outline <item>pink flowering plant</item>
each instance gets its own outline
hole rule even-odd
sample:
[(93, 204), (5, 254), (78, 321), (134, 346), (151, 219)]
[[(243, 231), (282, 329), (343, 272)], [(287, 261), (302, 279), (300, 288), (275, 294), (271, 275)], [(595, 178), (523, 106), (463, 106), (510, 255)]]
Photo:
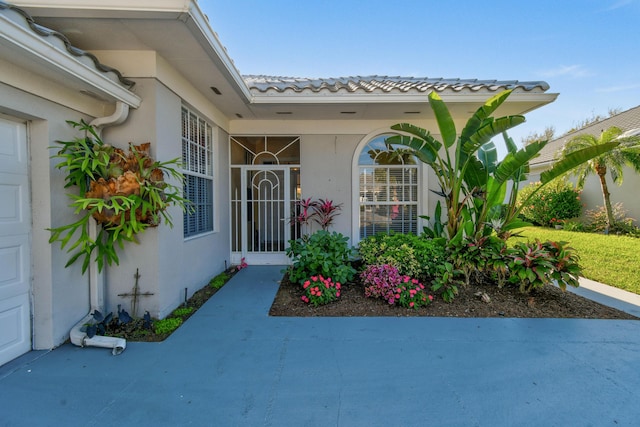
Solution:
[(398, 269), (394, 266), (387, 264), (381, 265), (370, 265), (361, 274), (361, 278), (365, 287), (364, 291), (366, 297), (379, 298), (384, 300), (391, 305), (397, 304), (403, 307), (417, 309), (430, 303), (434, 298), (425, 291), (425, 286), (416, 279), (413, 279), (409, 276), (399, 274)]
[(311, 278), (303, 283), (304, 293), (300, 299), (306, 303), (312, 304), (316, 307), (329, 303), (338, 299), (341, 293), (341, 284), (338, 282), (333, 282), (331, 278), (325, 278), (321, 275), (309, 277)]

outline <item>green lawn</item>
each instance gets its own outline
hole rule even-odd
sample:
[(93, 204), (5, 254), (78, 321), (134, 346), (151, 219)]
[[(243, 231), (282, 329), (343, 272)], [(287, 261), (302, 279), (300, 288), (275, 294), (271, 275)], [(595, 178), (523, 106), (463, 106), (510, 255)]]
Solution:
[(590, 233), (572, 232), (539, 227), (527, 227), (522, 230), (522, 235), (530, 240), (537, 238), (541, 240), (568, 241), (580, 257), (580, 263), (583, 268), (583, 276), (587, 278), (638, 294), (640, 294), (640, 275), (638, 270), (640, 266), (640, 239), (623, 236), (603, 235)]

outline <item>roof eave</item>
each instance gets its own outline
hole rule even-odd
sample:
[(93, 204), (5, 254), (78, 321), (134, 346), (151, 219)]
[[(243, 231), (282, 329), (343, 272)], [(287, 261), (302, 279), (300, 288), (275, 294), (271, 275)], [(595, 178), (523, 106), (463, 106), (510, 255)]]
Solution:
[(39, 0), (37, 1), (18, 1), (21, 7), (28, 8), (35, 13), (53, 17), (62, 15), (69, 17), (118, 18), (124, 19), (131, 18), (138, 18), (177, 19), (183, 21), (196, 40), (200, 43), (216, 66), (220, 69), (246, 104), (251, 102), (252, 96), (249, 88), (224, 47), (209, 24), (208, 18), (202, 11), (195, 0), (109, 0), (97, 3), (92, 0)]
[[(417, 94), (398, 93), (390, 94), (386, 93), (382, 94), (364, 94), (340, 93), (324, 94), (320, 92), (303, 94), (291, 93), (252, 94), (252, 104), (355, 104), (378, 103), (423, 103), (428, 102), (428, 92)], [(509, 97), (508, 102), (534, 102), (544, 105), (553, 102), (557, 97), (558, 93), (530, 93), (516, 92)], [(440, 97), (447, 103), (473, 103), (484, 102), (490, 94), (482, 93), (465, 94), (457, 92), (439, 92)]]
[(196, 37), (200, 36), (204, 37), (204, 45), (210, 53), (210, 57), (218, 67), (222, 67), (227, 78), (232, 83), (238, 94), (242, 97), (245, 102), (249, 103), (253, 100), (253, 96), (247, 84), (239, 71), (235, 66), (231, 58), (210, 25), (207, 17), (201, 10), (196, 2), (189, 0), (184, 0), (190, 3), (188, 15), (191, 19), (186, 22), (187, 26)]
[(139, 108), (142, 99), (119, 83), (109, 78), (97, 70), (80, 61), (68, 53), (56, 48), (42, 37), (25, 27), (10, 19), (5, 14), (0, 14), (0, 26), (4, 27), (0, 34), (0, 38), (10, 46), (21, 52), (21, 54), (38, 63), (46, 65), (60, 75), (81, 83), (91, 88), (95, 94), (122, 102), (134, 108)]

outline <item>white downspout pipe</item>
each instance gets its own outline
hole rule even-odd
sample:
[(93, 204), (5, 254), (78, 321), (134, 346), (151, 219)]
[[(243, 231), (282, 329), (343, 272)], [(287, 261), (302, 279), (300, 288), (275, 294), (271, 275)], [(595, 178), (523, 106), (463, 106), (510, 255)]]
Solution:
[[(70, 339), (73, 344), (81, 347), (92, 346), (112, 349), (112, 354), (117, 355), (123, 352), (126, 347), (126, 340), (122, 338), (96, 336), (89, 338), (85, 332), (81, 330), (86, 326), (84, 325), (95, 323), (92, 314), (95, 310), (104, 311), (105, 303), (105, 289), (104, 272), (99, 272), (96, 260), (92, 260), (89, 267), (90, 311), (80, 322), (73, 327), (70, 333)], [(101, 135), (102, 128), (105, 126), (122, 124), (129, 115), (129, 105), (118, 100), (114, 113), (109, 116), (96, 118), (89, 124), (95, 127), (97, 134)], [(98, 224), (93, 218), (90, 220), (89, 233), (91, 238), (96, 239), (98, 232)]]

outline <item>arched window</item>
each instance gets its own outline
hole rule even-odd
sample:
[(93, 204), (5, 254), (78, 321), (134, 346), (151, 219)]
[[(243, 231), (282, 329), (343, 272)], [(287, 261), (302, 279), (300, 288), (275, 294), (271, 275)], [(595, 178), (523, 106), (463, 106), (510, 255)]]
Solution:
[(358, 155), (359, 216), (358, 218), (359, 240), (380, 232), (392, 232), (417, 234), (419, 197), (418, 185), (419, 175), (419, 169), (418, 162), (406, 148), (392, 146), (384, 142), (391, 134), (384, 134), (375, 137), (367, 142), (361, 149)]

